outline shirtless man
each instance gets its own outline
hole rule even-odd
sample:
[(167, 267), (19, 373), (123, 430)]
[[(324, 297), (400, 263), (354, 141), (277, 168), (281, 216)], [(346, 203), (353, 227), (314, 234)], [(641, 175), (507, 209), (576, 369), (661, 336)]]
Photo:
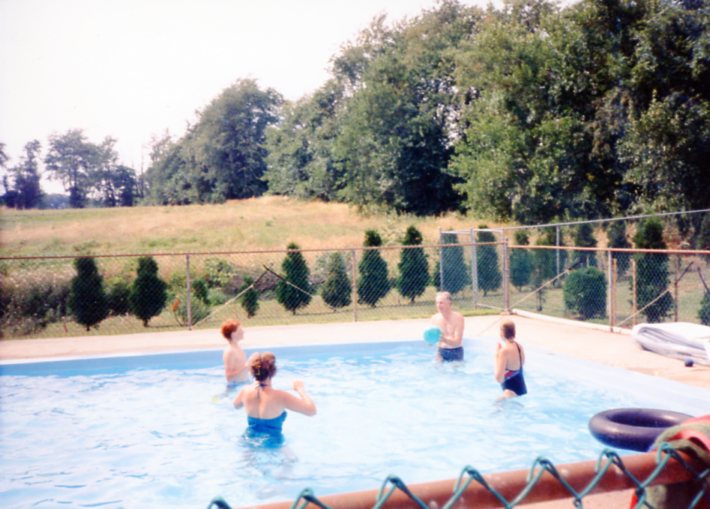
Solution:
[(443, 291), (436, 294), (435, 304), (438, 312), (431, 319), (432, 323), (440, 329), (441, 335), (438, 343), (437, 356), (437, 360), (445, 362), (458, 361), (462, 361), (464, 357), (462, 342), (464, 329), (464, 318), (462, 314), (452, 309), (452, 298), (449, 292)]
[(222, 324), (221, 333), (228, 343), (223, 352), (223, 357), (225, 376), (228, 384), (232, 385), (249, 380), (249, 374), (246, 362), (246, 356), (239, 343), (244, 337), (244, 332), (239, 321), (235, 320), (227, 320)]

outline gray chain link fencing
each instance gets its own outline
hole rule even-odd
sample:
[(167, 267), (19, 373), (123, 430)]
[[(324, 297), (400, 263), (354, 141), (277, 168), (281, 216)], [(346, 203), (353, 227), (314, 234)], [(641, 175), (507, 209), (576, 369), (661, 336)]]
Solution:
[[(2, 258), (0, 280), (0, 325), (4, 337), (52, 337), (128, 333), (185, 328), (216, 328), (227, 318), (237, 318), (250, 325), (335, 322), (387, 319), (424, 318), (433, 314), (435, 293), (441, 289), (451, 292), (456, 307), (465, 314), (520, 310), (626, 328), (641, 322), (681, 321), (710, 323), (710, 251), (609, 249), (508, 244), (507, 239), (473, 243), (460, 235), (445, 244), (351, 249), (154, 254), (148, 257), (154, 261), (160, 283), (137, 283), (142, 255), (92, 256), (97, 276), (83, 274), (83, 285), (77, 283), (77, 257)], [(135, 301), (142, 301), (143, 313), (137, 313)]]

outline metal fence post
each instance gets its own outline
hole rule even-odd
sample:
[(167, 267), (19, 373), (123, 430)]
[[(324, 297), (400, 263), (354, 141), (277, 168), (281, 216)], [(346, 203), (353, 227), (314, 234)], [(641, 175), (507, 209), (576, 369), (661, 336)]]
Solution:
[(439, 228), (439, 237), (438, 244), (440, 245), (439, 250), (439, 277), (440, 289), (443, 290), (445, 289), (444, 280), (443, 256), (443, 247), (441, 247), (442, 243), (442, 235), (441, 228)]
[(478, 281), (478, 268), (477, 249), (475, 231), (473, 228), (470, 231), (471, 248), (472, 258), (471, 256), (472, 263), (471, 261), (472, 301), (473, 306), (474, 310), (477, 307), (479, 290)]
[(556, 274), (560, 274), (561, 270), (561, 262), (560, 258), (561, 258), (559, 247), (560, 247), (560, 226), (556, 226), (556, 247), (559, 249), (556, 249)]
[(616, 322), (617, 306), (617, 284), (618, 264), (616, 259), (612, 257), (612, 278), (611, 282), (612, 286), (611, 303), (611, 313), (610, 318), (611, 322), (611, 331), (615, 326)]
[(613, 287), (612, 289), (613, 267), (613, 255), (610, 249), (607, 253), (607, 311), (609, 318), (610, 322), (610, 328), (614, 329), (613, 328), (613, 308), (612, 301), (613, 297), (612, 295)]
[(354, 322), (358, 322), (358, 313), (357, 304), (358, 294), (357, 290), (356, 267), (357, 267), (356, 260), (356, 250), (352, 248), (351, 253), (351, 269), (352, 291), (353, 320)]
[(190, 262), (190, 255), (186, 253), (186, 302), (187, 322), (187, 326), (188, 330), (192, 330), (192, 324), (191, 301), (191, 285)]
[(508, 238), (504, 236), (503, 241), (503, 284), (504, 306), (504, 312), (509, 315), (511, 311), (510, 306), (510, 290), (509, 286), (510, 278), (510, 255), (508, 242)]
[(636, 260), (632, 258), (631, 261), (632, 294), (631, 296), (632, 302), (632, 327), (637, 324), (637, 271)]

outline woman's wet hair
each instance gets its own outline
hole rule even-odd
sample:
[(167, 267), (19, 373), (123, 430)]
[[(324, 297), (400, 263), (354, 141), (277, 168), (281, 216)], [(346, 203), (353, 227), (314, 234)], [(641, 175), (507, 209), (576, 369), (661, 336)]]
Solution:
[(237, 320), (227, 320), (222, 324), (221, 328), (221, 332), (224, 338), (231, 342), (231, 334), (235, 331), (240, 327), (240, 322)]
[(511, 321), (506, 321), (501, 324), (501, 332), (503, 336), (507, 339), (514, 339), (516, 334), (515, 327), (515, 323)]
[(261, 382), (273, 377), (276, 373), (277, 370), (275, 357), (273, 353), (269, 352), (262, 353), (259, 353), (253, 356), (250, 363), (250, 367), (251, 373), (255, 380)]

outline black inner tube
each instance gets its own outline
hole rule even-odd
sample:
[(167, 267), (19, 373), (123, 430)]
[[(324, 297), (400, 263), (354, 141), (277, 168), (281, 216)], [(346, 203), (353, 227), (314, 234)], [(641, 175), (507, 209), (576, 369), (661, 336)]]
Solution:
[(591, 433), (594, 437), (605, 445), (642, 452), (650, 449), (658, 436), (667, 428), (680, 424), (693, 416), (677, 412), (655, 409), (633, 408), (619, 408), (605, 411), (598, 413), (591, 418), (588, 425)]

